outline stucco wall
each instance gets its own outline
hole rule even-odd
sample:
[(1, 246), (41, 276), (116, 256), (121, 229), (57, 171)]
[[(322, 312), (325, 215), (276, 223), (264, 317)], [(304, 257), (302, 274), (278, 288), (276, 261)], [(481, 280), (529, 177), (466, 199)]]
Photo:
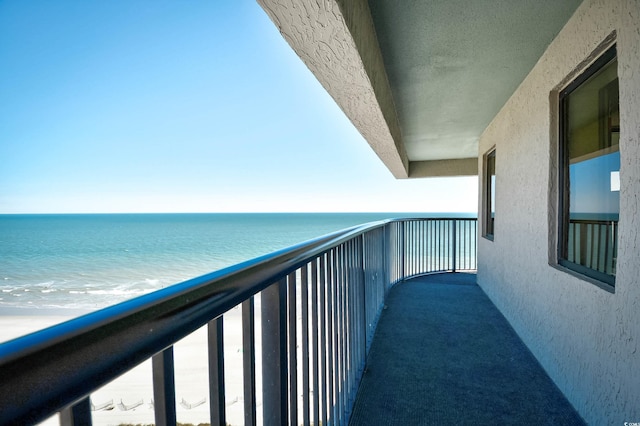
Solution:
[[(480, 140), (479, 159), (495, 144), (496, 148), (496, 217), (494, 242), (480, 238), (479, 249), (478, 282), (511, 323), (556, 383), (589, 424), (621, 424), (625, 422), (640, 422), (640, 217), (640, 57), (640, 0), (585, 0), (518, 89), (484, 132)], [(556, 242), (549, 243), (555, 234), (555, 171), (556, 164), (554, 94), (586, 59), (614, 32), (618, 51), (620, 92), (621, 134), (621, 207), (616, 286), (614, 294), (549, 265)]]

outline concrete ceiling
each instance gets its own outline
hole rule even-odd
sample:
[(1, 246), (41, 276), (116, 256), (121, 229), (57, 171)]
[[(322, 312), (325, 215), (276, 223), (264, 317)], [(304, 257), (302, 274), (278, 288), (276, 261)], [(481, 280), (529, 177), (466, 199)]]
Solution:
[(526, 76), (578, 6), (582, 0), (404, 0), (326, 0), (322, 2), (303, 0), (258, 0), (285, 38), (336, 101), (394, 175), (399, 178), (428, 176), (477, 175), (478, 142), (480, 135)]
[(472, 0), (405, 1), (369, 0), (369, 5), (395, 104), (404, 144), (410, 161), (417, 161), (477, 157), (478, 137), (525, 77), (577, 7), (581, 0)]

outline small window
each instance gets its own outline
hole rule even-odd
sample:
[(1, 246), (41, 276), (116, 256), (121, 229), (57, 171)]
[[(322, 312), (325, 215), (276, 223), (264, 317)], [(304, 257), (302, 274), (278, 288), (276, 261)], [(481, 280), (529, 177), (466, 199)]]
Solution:
[(619, 174), (620, 166), (619, 140), (620, 124), (616, 50), (614, 46), (607, 51), (581, 75), (560, 93), (560, 158), (559, 240), (558, 261), (561, 265), (601, 282), (612, 288), (615, 284), (617, 251), (620, 186)]
[(494, 238), (495, 216), (495, 193), (496, 171), (496, 150), (494, 148), (484, 156), (484, 167), (483, 184), (484, 188), (483, 205), (483, 236), (491, 240)]

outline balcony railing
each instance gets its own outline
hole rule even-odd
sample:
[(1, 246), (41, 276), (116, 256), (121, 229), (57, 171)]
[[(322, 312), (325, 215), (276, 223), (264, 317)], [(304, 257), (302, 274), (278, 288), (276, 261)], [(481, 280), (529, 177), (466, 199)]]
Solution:
[[(211, 424), (226, 424), (223, 313), (241, 305), (242, 315), (244, 424), (346, 424), (364, 366), (367, 352), (389, 287), (406, 278), (424, 273), (476, 269), (477, 228), (475, 219), (403, 219), (371, 223), (341, 231), (151, 293), (0, 345), (0, 424), (32, 424), (59, 412), (62, 425), (91, 425), (91, 392), (152, 357), (155, 421), (157, 425), (174, 425), (176, 421), (176, 402), (173, 362), (173, 344), (203, 326), (208, 325), (209, 397)], [(260, 302), (261, 330), (255, 328), (254, 301), (257, 296)], [(262, 411), (256, 412), (258, 391), (262, 397)], [(262, 371), (256, 372), (256, 356), (261, 357)], [(256, 373), (260, 373), (262, 389), (256, 387)], [(261, 333), (260, 345), (256, 344), (256, 333)]]
[(585, 220), (571, 219), (568, 226), (567, 259), (568, 261), (610, 276), (615, 277), (616, 273), (617, 245), (618, 235), (618, 220)]

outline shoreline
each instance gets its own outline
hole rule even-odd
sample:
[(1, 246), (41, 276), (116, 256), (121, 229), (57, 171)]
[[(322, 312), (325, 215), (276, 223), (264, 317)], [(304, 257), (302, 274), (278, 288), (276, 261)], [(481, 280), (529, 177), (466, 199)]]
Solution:
[(78, 317), (98, 310), (83, 309), (79, 308), (51, 308), (21, 307), (0, 306), (0, 317), (9, 316), (53, 316), (73, 318)]
[(73, 319), (84, 315), (92, 311), (80, 309), (49, 308), (21, 308), (0, 306), (0, 344), (23, 336)]

